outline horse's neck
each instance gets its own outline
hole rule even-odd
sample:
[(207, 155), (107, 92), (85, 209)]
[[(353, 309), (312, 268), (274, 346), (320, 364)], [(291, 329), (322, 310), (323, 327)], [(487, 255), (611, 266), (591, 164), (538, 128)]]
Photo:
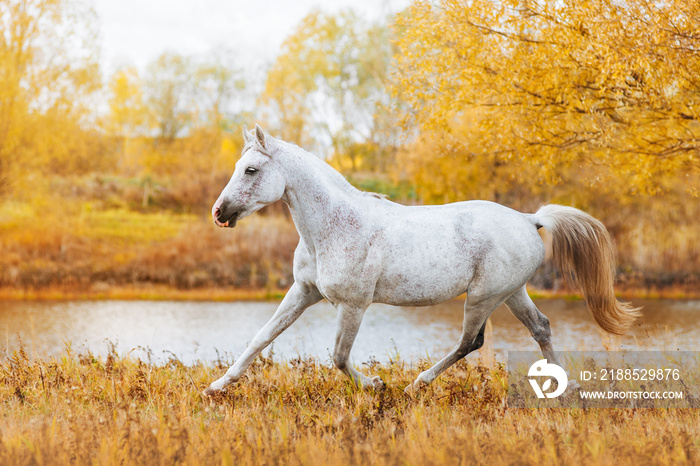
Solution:
[(347, 182), (344, 177), (319, 159), (313, 159), (311, 154), (288, 154), (287, 187), (283, 200), (288, 204), (296, 228), (306, 244), (310, 246), (318, 246), (328, 235), (329, 219), (340, 205), (351, 205), (361, 201), (363, 194)]

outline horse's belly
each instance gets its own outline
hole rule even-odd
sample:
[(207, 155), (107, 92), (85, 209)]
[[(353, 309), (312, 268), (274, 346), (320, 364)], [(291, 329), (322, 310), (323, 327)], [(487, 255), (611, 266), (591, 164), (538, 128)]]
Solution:
[(455, 297), (466, 292), (471, 276), (468, 270), (462, 270), (462, 266), (449, 270), (442, 267), (427, 267), (429, 268), (407, 270), (397, 273), (383, 274), (378, 281), (374, 293), (373, 301), (383, 303), (400, 306), (422, 306), (436, 304)]
[(429, 306), (438, 304), (460, 295), (464, 292), (443, 293), (437, 294), (423, 293), (402, 293), (398, 294), (394, 293), (375, 293), (373, 301), (375, 303), (382, 303), (397, 306)]

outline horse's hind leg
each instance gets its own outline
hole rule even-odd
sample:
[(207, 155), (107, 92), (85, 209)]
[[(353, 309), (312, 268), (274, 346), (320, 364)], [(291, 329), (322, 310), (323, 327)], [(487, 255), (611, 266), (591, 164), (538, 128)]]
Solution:
[(549, 319), (543, 314), (538, 309), (527, 293), (525, 286), (523, 286), (504, 302), (511, 311), (527, 328), (540, 347), (544, 357), (549, 361), (561, 366), (551, 344), (551, 333)]
[[(558, 365), (563, 368), (553, 348), (551, 341), (551, 332), (548, 318), (540, 312), (527, 293), (525, 286), (523, 286), (504, 302), (511, 311), (528, 329), (539, 345), (543, 355), (547, 361)], [(574, 389), (579, 386), (578, 382), (569, 375), (569, 388)]]
[(483, 345), (485, 324), (489, 316), (498, 306), (502, 304), (505, 298), (504, 296), (492, 296), (475, 302), (470, 302), (469, 297), (465, 304), (462, 336), (459, 342), (446, 357), (427, 370), (421, 373), (413, 383), (405, 388), (405, 392), (410, 393), (433, 381), (437, 377), (448, 368), (471, 352), (478, 349)]
[(338, 318), (337, 331), (333, 359), (335, 365), (352, 379), (356, 385), (362, 388), (373, 388), (379, 390), (385, 389), (385, 384), (378, 375), (372, 378), (368, 377), (356, 370), (350, 363), (350, 353), (361, 323), (363, 315), (366, 310), (367, 306), (355, 306), (342, 303), (336, 306), (338, 314)]

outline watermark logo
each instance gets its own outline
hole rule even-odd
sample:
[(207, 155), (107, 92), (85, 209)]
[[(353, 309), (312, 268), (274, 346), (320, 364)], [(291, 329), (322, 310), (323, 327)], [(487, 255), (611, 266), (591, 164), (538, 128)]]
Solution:
[(508, 386), (506, 404), (513, 408), (635, 408), (700, 408), (700, 351), (560, 351), (557, 358), (534, 351), (509, 351), (507, 355), (507, 380)]
[[(548, 363), (546, 358), (537, 361), (529, 368), (528, 375), (529, 382), (536, 394), (538, 398), (555, 398), (564, 393), (568, 383), (568, 378), (564, 369), (556, 364)], [(552, 392), (546, 393), (552, 385), (552, 379), (557, 380), (557, 389)], [(547, 377), (541, 387), (536, 379), (540, 377)]]

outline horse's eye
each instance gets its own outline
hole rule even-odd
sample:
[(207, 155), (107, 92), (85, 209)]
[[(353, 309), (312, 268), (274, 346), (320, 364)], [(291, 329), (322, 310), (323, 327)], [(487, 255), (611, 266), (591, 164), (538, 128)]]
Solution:
[(246, 167), (245, 174), (247, 175), (251, 175), (255, 174), (258, 170), (256, 168), (252, 167), (248, 167), (247, 169)]

